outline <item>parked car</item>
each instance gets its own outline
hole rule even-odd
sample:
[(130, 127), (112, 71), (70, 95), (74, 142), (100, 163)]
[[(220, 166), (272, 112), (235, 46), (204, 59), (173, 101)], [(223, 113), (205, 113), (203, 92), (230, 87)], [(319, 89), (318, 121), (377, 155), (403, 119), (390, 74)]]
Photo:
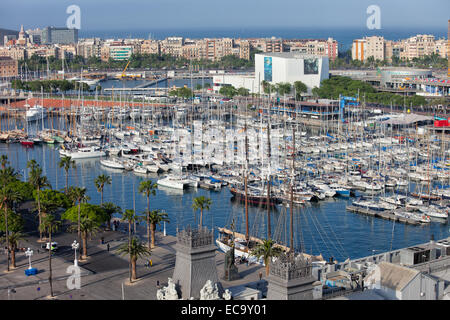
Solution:
[[(58, 243), (56, 242), (52, 242), (51, 245), (51, 250), (54, 251), (58, 250)], [(42, 248), (46, 248), (44, 249), (48, 250), (50, 249), (50, 242), (48, 242), (44, 245), (42, 245)]]

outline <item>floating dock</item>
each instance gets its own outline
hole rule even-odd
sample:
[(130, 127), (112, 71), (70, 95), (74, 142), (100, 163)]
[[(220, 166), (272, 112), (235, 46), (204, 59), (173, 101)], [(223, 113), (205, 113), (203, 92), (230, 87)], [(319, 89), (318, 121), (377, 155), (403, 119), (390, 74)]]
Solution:
[(378, 211), (363, 208), (355, 206), (348, 206), (347, 205), (346, 210), (357, 213), (374, 217), (377, 217), (385, 219), (403, 223), (413, 225), (420, 225), (422, 224), (418, 221), (412, 219), (401, 217), (399, 217), (394, 215), (392, 210)]

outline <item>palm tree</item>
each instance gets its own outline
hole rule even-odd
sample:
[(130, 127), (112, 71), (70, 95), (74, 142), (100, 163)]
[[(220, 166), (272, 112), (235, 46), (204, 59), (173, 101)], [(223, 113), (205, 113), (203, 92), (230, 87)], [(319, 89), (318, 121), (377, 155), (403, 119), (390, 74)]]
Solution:
[(86, 202), (91, 198), (86, 194), (87, 190), (86, 188), (74, 187), (70, 187), (68, 190), (68, 194), (74, 204), (78, 203), (78, 222), (77, 224), (78, 242), (80, 242), (81, 232), (81, 203)]
[(99, 230), (98, 229), (98, 222), (91, 218), (87, 216), (83, 216), (85, 217), (82, 217), (80, 222), (80, 226), (82, 237), (82, 243), (83, 247), (82, 252), (82, 259), (86, 259), (88, 255), (87, 254), (88, 235), (94, 233)]
[[(42, 176), (42, 170), (39, 166), (34, 159), (29, 161), (28, 160), (27, 167), (32, 169), (31, 170), (29, 177), (29, 181), (36, 189), (36, 197), (38, 212), (39, 222), (39, 226), (41, 223), (41, 211), (40, 196), (40, 192), (43, 188), (47, 187), (51, 187), (51, 186), (46, 176)], [(42, 232), (40, 232), (40, 236), (39, 241), (42, 241)]]
[(201, 228), (202, 224), (203, 210), (209, 210), (212, 203), (211, 199), (209, 198), (205, 198), (204, 196), (201, 196), (194, 198), (193, 202), (192, 207), (194, 210), (201, 210), (200, 217), (199, 225)]
[(76, 168), (76, 165), (74, 160), (69, 156), (65, 156), (60, 160), (59, 165), (60, 168), (64, 168), (66, 175), (66, 185), (65, 190), (67, 194), (68, 191), (68, 175), (70, 168)]
[(252, 255), (258, 258), (258, 259), (262, 257), (265, 265), (266, 272), (266, 276), (270, 275), (269, 274), (269, 269), (270, 265), (269, 264), (272, 257), (276, 257), (280, 255), (282, 253), (282, 249), (278, 247), (274, 246), (274, 241), (271, 239), (265, 239), (267, 240), (263, 240), (263, 242), (259, 244), (252, 250), (251, 255)]
[(4, 169), (5, 169), (8, 163), (9, 163), (8, 158), (8, 156), (6, 155), (1, 155), (0, 158), (1, 168)]
[(8, 217), (8, 211), (9, 207), (12, 207), (13, 202), (20, 201), (21, 197), (20, 193), (9, 185), (4, 185), (0, 190), (0, 207), (4, 209), (5, 232), (6, 243), (7, 253), (7, 271), (9, 272), (10, 268), (9, 267), (9, 247), (10, 249), (9, 240)]
[(111, 223), (112, 215), (115, 213), (121, 213), (121, 208), (118, 206), (117, 206), (111, 202), (105, 202), (107, 203), (103, 203), (102, 206), (101, 206), (104, 211), (106, 216), (107, 216), (107, 230), (110, 230), (111, 228)]
[(16, 268), (16, 265), (15, 252), (19, 245), (19, 241), (23, 239), (24, 238), (24, 234), (19, 231), (13, 231), (9, 236), (9, 242), (11, 254), (11, 262), (12, 268)]
[(137, 280), (136, 263), (138, 258), (149, 256), (151, 255), (150, 250), (144, 245), (135, 237), (128, 243), (130, 244), (124, 244), (118, 248), (118, 253), (122, 255), (129, 255), (130, 259), (131, 269), (131, 273), (130, 282)]
[(153, 181), (149, 180), (147, 181), (142, 181), (139, 186), (138, 192), (146, 196), (147, 198), (147, 209), (146, 214), (147, 226), (147, 230), (148, 248), (151, 249), (152, 247), (152, 243), (154, 244), (153, 240), (151, 243), (150, 238), (150, 206), (149, 208), (150, 200), (149, 202), (150, 195), (154, 195), (156, 194), (157, 184), (152, 182)]
[(149, 219), (148, 220), (150, 224), (151, 228), (151, 248), (149, 245), (149, 249), (155, 247), (155, 234), (156, 226), (160, 224), (160, 223), (164, 221), (168, 222), (171, 220), (168, 218), (168, 214), (158, 209), (151, 211), (148, 215)]
[(105, 184), (106, 184), (110, 185), (112, 181), (110, 176), (109, 176), (102, 174), (103, 175), (99, 175), (94, 181), (95, 185), (96, 185), (97, 191), (101, 193), (101, 204), (103, 204), (103, 191)]
[[(131, 209), (127, 209), (122, 214), (122, 219), (128, 222), (128, 252), (132, 252), (131, 247), (132, 243), (131, 234), (131, 225), (135, 223), (136, 222), (141, 220), (141, 216), (136, 215), (135, 211)], [(131, 283), (133, 279), (132, 272), (133, 274), (132, 267), (132, 263), (131, 254), (130, 257), (130, 270), (129, 277), (130, 283)]]
[(56, 233), (58, 230), (61, 224), (61, 222), (56, 219), (54, 215), (50, 214), (46, 214), (43, 218), (42, 220), (42, 224), (40, 226), (40, 230), (41, 228), (42, 232), (47, 232), (49, 236), (49, 276), (50, 292), (50, 296), (53, 297), (52, 275), (52, 265), (51, 261), (52, 251), (52, 234)]
[(5, 167), (5, 168), (0, 170), (0, 185), (7, 185), (8, 183), (17, 181), (20, 177), (20, 174), (10, 167)]

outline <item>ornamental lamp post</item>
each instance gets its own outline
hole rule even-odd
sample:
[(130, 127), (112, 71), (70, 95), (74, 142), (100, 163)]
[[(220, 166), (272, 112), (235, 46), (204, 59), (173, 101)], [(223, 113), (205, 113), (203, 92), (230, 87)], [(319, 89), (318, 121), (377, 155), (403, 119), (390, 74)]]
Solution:
[(25, 254), (29, 259), (29, 268), (27, 269), (32, 269), (31, 262), (31, 258), (33, 254), (33, 249), (32, 251), (29, 247), (25, 252)]
[(78, 267), (77, 252), (78, 247), (79, 249), (79, 244), (75, 239), (74, 242), (72, 244), (72, 249), (74, 249), (75, 253), (74, 262), (74, 266)]

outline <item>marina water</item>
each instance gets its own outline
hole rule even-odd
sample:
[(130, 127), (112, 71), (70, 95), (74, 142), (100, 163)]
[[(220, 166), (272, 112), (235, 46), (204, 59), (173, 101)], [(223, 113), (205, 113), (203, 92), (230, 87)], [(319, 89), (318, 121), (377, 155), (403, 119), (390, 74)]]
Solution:
[[(356, 258), (427, 242), (433, 234), (436, 240), (450, 236), (450, 228), (448, 223), (433, 222), (426, 225), (414, 226), (377, 218), (369, 217), (346, 211), (346, 205), (350, 205), (353, 198), (331, 198), (315, 203), (308, 203), (294, 211), (294, 240), (296, 248), (316, 255), (321, 254), (326, 258), (333, 257), (341, 261), (347, 258)], [(163, 188), (159, 186), (155, 195), (150, 198), (150, 210), (161, 209), (168, 213), (170, 220), (166, 225), (167, 234), (175, 236), (177, 229), (189, 224), (194, 225), (198, 223), (199, 213), (192, 210), (192, 199), (201, 195), (211, 198), (212, 204), (209, 211), (204, 212), (203, 224), (214, 228), (217, 237), (217, 227), (230, 227), (231, 219), (235, 219), (236, 231), (244, 233), (244, 205), (234, 201), (228, 188), (224, 187), (219, 192), (201, 189), (189, 189), (182, 191)], [(141, 176), (131, 172), (118, 171), (101, 166), (98, 159), (76, 161), (76, 169), (69, 172), (69, 184), (87, 188), (91, 203), (100, 204), (100, 196), (95, 187), (94, 180), (98, 175), (105, 174), (111, 176), (112, 184), (104, 187), (104, 201), (114, 203), (124, 209), (134, 209), (139, 213), (143, 213), (146, 208), (146, 197), (138, 193), (139, 182), (150, 179), (154, 182), (159, 178), (155, 173)], [(43, 167), (43, 174), (47, 176), (53, 188), (62, 190), (65, 186), (65, 171), (58, 166), (60, 159), (57, 145), (40, 145), (29, 148), (17, 143), (13, 144), (0, 143), (0, 153), (8, 156), (11, 166), (21, 174), (24, 180), (29, 174), (26, 164), (28, 160), (34, 159)], [(277, 209), (272, 211), (272, 234), (274, 239), (285, 244), (289, 242), (288, 230), (289, 208), (277, 205)], [(250, 207), (249, 212), (250, 235), (262, 238), (266, 235), (265, 217), (267, 212), (266, 208)], [(27, 127), (30, 133), (39, 129), (43, 125), (38, 121)], [(52, 117), (54, 128), (58, 127), (58, 119)], [(46, 119), (44, 125), (48, 128), (50, 119)], [(5, 123), (3, 118), (2, 128)]]

